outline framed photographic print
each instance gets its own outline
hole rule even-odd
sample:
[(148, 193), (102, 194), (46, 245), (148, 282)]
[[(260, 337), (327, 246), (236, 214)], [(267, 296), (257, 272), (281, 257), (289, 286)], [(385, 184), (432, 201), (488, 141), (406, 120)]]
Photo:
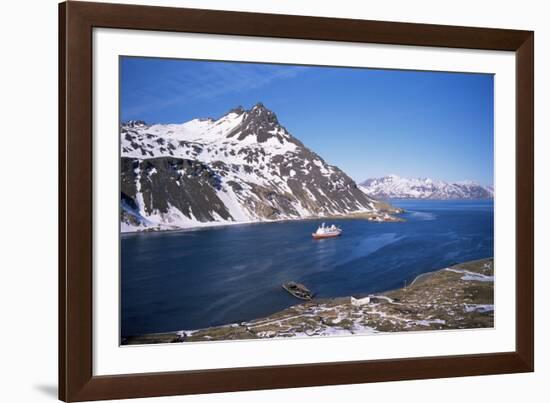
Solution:
[(60, 197), (59, 338), (60, 400), (77, 401), (534, 371), (533, 306), (533, 32), (524, 31), (80, 2), (60, 3), (59, 102)]

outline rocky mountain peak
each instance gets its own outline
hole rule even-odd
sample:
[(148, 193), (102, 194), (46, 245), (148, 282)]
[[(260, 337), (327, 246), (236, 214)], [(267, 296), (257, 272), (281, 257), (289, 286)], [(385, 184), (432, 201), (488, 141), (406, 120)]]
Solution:
[(251, 109), (248, 113), (248, 117), (252, 120), (265, 122), (265, 123), (273, 125), (279, 125), (278, 119), (274, 112), (265, 107), (261, 102), (260, 102), (255, 105)]
[(379, 221), (388, 219), (387, 211), (379, 209), (379, 204), (359, 189), (354, 181), (336, 166), (332, 166), (290, 134), (278, 121), (276, 115), (261, 103), (247, 110), (239, 106), (216, 120), (194, 119), (184, 123), (121, 128), (121, 222), (123, 231), (172, 229), (235, 222), (249, 222), (316, 217), (327, 217), (350, 214), (367, 214), (367, 218)]
[(256, 136), (257, 142), (262, 144), (272, 138), (276, 138), (283, 145), (285, 137), (290, 138), (285, 128), (280, 125), (275, 113), (268, 109), (260, 101), (249, 110), (245, 112), (241, 124), (232, 130), (227, 137), (237, 137), (238, 140), (242, 140), (250, 136)]

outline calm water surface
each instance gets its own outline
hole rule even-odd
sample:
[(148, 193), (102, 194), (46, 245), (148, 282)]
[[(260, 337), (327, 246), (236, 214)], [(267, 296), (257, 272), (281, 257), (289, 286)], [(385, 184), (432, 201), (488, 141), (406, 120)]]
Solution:
[(283, 282), (291, 280), (303, 283), (320, 298), (353, 295), (362, 295), (401, 287), (419, 274), (441, 268), (454, 263), (493, 256), (493, 201), (431, 201), (393, 200), (392, 204), (405, 208), (405, 223), (375, 223), (362, 220), (330, 220), (345, 230), (340, 238), (314, 241), (310, 235), (322, 220), (239, 225), (175, 232), (122, 235), (121, 270), (122, 336), (178, 330), (187, 330), (242, 321), (268, 315), (300, 302), (280, 288)]

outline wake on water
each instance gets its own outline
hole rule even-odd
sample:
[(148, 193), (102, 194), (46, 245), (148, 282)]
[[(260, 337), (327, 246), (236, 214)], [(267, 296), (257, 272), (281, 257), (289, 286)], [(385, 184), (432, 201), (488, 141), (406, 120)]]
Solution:
[(434, 220), (436, 219), (436, 215), (434, 213), (417, 211), (409, 211), (411, 217), (412, 217), (420, 221), (429, 221)]

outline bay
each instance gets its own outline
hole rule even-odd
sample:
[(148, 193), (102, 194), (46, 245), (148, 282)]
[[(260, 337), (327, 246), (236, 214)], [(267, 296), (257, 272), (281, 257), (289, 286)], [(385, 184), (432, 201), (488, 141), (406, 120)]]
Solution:
[[(290, 280), (302, 283), (315, 293), (317, 299), (352, 295), (360, 296), (401, 287), (422, 273), (439, 269), (457, 263), (493, 256), (493, 200), (436, 201), (432, 200), (390, 200), (392, 204), (405, 209), (404, 222), (377, 223), (364, 220), (307, 220), (235, 225), (156, 233), (123, 234), (121, 238), (121, 336), (126, 336), (178, 330), (190, 330), (249, 320), (266, 316), (300, 302), (282, 289), (281, 284)], [(310, 235), (322, 221), (340, 226), (344, 235), (335, 239), (313, 240)]]

